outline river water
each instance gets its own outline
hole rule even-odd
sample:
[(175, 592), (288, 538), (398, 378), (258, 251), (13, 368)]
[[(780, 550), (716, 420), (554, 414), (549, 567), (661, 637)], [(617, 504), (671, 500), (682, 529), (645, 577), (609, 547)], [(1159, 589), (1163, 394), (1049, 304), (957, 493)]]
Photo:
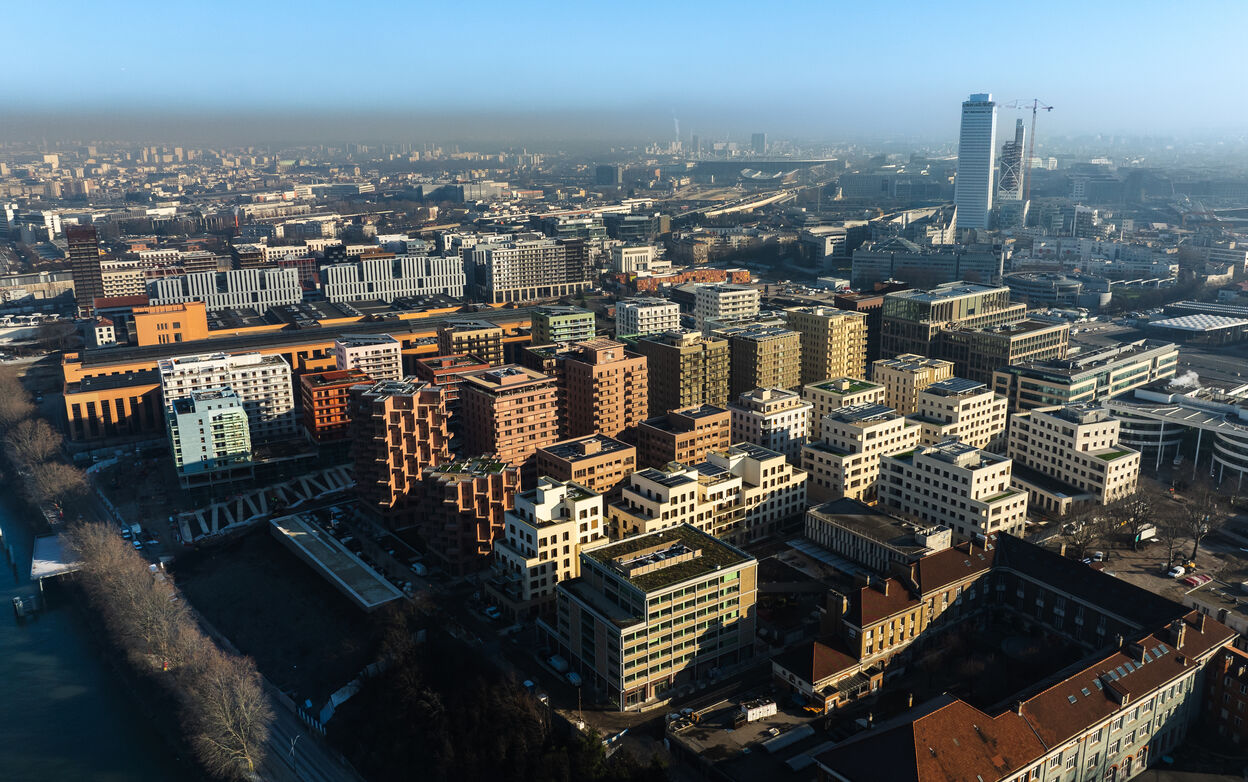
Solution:
[(52, 590), (49, 606), (35, 618), (17, 622), (11, 609), (12, 597), (34, 594), (39, 588), (28, 580), (33, 537), (10, 501), (0, 495), (0, 526), (6, 551), (0, 550), (0, 780), (7, 782), (110, 782), (181, 780), (190, 776), (155, 732), (131, 695), (115, 679), (115, 675), (100, 656), (106, 647), (90, 638), (88, 629), (66, 594)]

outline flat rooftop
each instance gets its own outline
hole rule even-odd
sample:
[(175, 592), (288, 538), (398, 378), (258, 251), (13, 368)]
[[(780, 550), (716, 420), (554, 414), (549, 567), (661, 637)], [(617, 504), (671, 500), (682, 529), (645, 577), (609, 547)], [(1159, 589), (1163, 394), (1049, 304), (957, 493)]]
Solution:
[(300, 515), (292, 515), (271, 520), (270, 527), (275, 537), (311, 566), (363, 610), (371, 612), (380, 606), (402, 597), (403, 593), (361, 560), (332, 536)]
[(927, 546), (915, 543), (915, 534), (921, 529), (917, 525), (882, 512), (853, 499), (841, 498), (808, 509), (808, 515), (846, 529), (862, 537), (883, 543), (906, 554), (919, 554), (928, 550)]
[(1008, 292), (1009, 288), (1002, 286), (991, 286), (965, 282), (954, 282), (929, 290), (917, 290), (913, 289), (888, 293), (886, 297), (899, 298), (929, 303), (936, 303), (973, 295), (997, 291), (1004, 291)]
[(841, 407), (831, 411), (824, 417), (847, 423), (863, 423), (896, 418), (900, 415), (892, 408), (882, 404), (868, 403)]
[(1064, 359), (1056, 359), (1037, 361), (1028, 361), (1002, 368), (1004, 371), (1031, 372), (1067, 378), (1098, 371), (1109, 365), (1139, 358), (1152, 351), (1164, 352), (1177, 350), (1177, 346), (1167, 341), (1146, 339), (1128, 343), (1110, 345)]
[(935, 395), (948, 397), (982, 393), (988, 390), (985, 383), (958, 377), (953, 377), (931, 384), (921, 392)]
[[(357, 322), (234, 336), (214, 337), (206, 340), (137, 347), (87, 347), (77, 353), (83, 366), (102, 366), (112, 364), (159, 360), (184, 355), (191, 351), (237, 353), (261, 350), (331, 342), (339, 336), (361, 334), (387, 334), (394, 335), (429, 332), (446, 325), (464, 323), (464, 314)], [(500, 324), (512, 324), (530, 320), (533, 308), (518, 308), (472, 313), (478, 328), (494, 327)]]
[[(754, 563), (754, 559), (744, 552), (688, 525), (681, 525), (661, 531), (636, 536), (585, 551), (585, 555), (618, 573), (644, 592), (658, 591), (687, 580), (700, 578), (715, 572)], [(643, 573), (626, 576), (624, 571), (617, 563), (627, 561), (634, 555), (660, 547), (665, 549), (671, 546), (680, 546), (689, 551), (701, 551), (699, 556)]]
[(1149, 328), (1163, 328), (1197, 333), (1235, 328), (1242, 328), (1248, 325), (1248, 319), (1237, 318), (1204, 313), (1185, 315), (1151, 322), (1147, 324)]
[(845, 377), (832, 379), (816, 383), (809, 384), (804, 387), (818, 390), (845, 395), (853, 394), (872, 389), (883, 388), (883, 385), (874, 382)]
[(538, 449), (558, 459), (574, 462), (584, 459), (594, 459), (602, 456), (627, 450), (634, 449), (634, 446), (619, 440), (600, 434), (593, 434), (552, 444)]

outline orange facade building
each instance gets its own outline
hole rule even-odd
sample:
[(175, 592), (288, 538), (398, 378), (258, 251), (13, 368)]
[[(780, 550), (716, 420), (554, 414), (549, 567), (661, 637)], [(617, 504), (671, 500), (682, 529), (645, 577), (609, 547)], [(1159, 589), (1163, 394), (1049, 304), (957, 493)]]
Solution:
[(534, 456), (537, 449), (558, 441), (558, 417), (555, 380), (539, 372), (514, 365), (505, 365), (488, 370), (464, 374), (460, 390), (460, 412), (464, 426), (464, 453), (473, 455), (491, 453), (514, 465), (523, 465)]
[(354, 386), (369, 382), (370, 378), (365, 372), (357, 369), (349, 369), (305, 374), (300, 377), (300, 383), (303, 426), (309, 437), (318, 444), (342, 440), (349, 436), (350, 420), (350, 389)]
[(551, 478), (561, 482), (574, 482), (594, 492), (612, 497), (618, 495), (620, 487), (637, 468), (637, 452), (634, 446), (604, 435), (595, 434), (550, 444), (537, 450), (535, 463), (538, 476)]
[(416, 513), (415, 492), (421, 482), (423, 469), (450, 461), (445, 392), (442, 388), (422, 382), (406, 381), (380, 381), (356, 385), (351, 390), (351, 451), (357, 490), (364, 506), (379, 514), (387, 524), (393, 527), (409, 526)]
[(669, 412), (668, 414), (644, 421), (637, 429), (638, 464), (643, 468), (660, 468), (673, 461), (692, 466), (705, 462), (709, 452), (726, 450), (731, 445), (731, 413), (725, 408), (709, 405), (699, 405)]
[(596, 339), (578, 343), (566, 355), (563, 365), (564, 396), (568, 436), (575, 437), (598, 433), (612, 437), (631, 431), (648, 416), (648, 379), (646, 358), (626, 350), (624, 344), (608, 339)]
[(520, 484), (520, 474), (517, 468), (491, 455), (487, 455), (424, 470), (423, 475), (420, 528), (431, 558), (451, 576), (461, 576), (485, 568), (489, 564), (495, 539), (503, 534), (505, 527), (505, 513), (514, 508), (514, 500)]

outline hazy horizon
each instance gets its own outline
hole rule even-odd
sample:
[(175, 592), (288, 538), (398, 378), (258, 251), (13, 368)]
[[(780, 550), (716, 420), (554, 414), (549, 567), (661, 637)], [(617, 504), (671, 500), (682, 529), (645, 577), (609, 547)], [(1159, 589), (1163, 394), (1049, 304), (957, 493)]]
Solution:
[[(914, 1), (889, 4), (887, 12), (846, 3), (797, 3), (771, 8), (751, 4), (638, 2), (625, 7), (546, 3), (476, 3), (469, 15), (459, 6), (410, 7), (369, 0), (345, 8), (326, 4), (245, 4), (229, 0), (209, 8), (143, 2), (119, 6), (72, 2), (54, 25), (31, 3), (9, 9), (10, 29), (22, 31), (6, 46), (7, 71), (39, 76), (6, 80), (0, 91), (8, 110), (0, 123), (3, 138), (126, 138), (171, 131), (187, 143), (257, 134), (252, 140), (321, 143), (361, 139), (467, 141), (593, 140), (609, 143), (673, 138), (677, 120), (683, 137), (746, 139), (751, 132), (815, 140), (914, 139), (936, 144), (956, 142), (960, 102), (971, 92), (991, 92), (1000, 104), (1037, 97), (1057, 108), (1043, 116), (1043, 138), (1085, 135), (1188, 138), (1242, 137), (1248, 127), (1248, 105), (1233, 100), (1244, 65), (1237, 36), (1248, 24), (1248, 3), (1208, 2), (1175, 7), (1149, 3), (1091, 4), (1059, 0), (1042, 7), (966, 2), (955, 7)], [(1027, 113), (1001, 108), (1001, 126)]]

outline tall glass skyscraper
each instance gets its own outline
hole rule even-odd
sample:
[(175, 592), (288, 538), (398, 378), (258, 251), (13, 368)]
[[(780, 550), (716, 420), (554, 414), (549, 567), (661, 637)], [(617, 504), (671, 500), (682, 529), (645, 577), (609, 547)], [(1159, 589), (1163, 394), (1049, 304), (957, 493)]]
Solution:
[(955, 184), (956, 228), (988, 229), (993, 202), (993, 181), (996, 165), (996, 105), (989, 93), (972, 94), (962, 105), (962, 111), (957, 170)]

